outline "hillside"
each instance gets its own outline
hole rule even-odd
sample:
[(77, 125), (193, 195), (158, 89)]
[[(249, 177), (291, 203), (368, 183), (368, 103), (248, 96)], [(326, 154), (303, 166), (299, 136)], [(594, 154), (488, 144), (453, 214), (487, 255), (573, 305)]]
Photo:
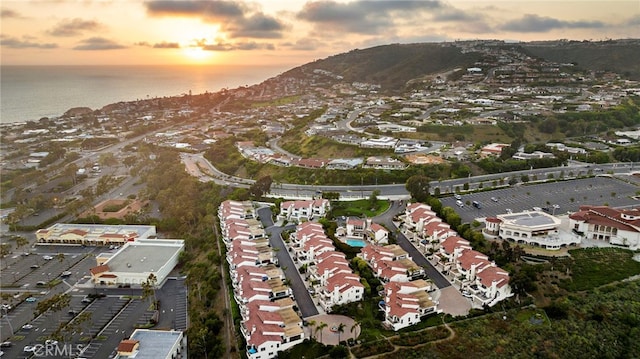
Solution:
[(382, 90), (402, 90), (410, 80), (432, 74), (451, 70), (458, 67), (467, 67), (473, 65), (481, 55), (477, 53), (463, 53), (461, 49), (450, 44), (419, 43), (421, 44), (393, 44), (364, 49), (357, 49), (306, 64), (291, 70), (283, 75), (290, 76), (300, 76), (304, 73), (309, 73), (315, 69), (320, 69), (332, 72), (335, 75), (342, 76), (348, 82), (364, 82), (382, 85)]
[(562, 41), (527, 43), (522, 43), (522, 48), (532, 55), (552, 61), (563, 63), (575, 63), (579, 67), (585, 69), (599, 71), (610, 71), (615, 72), (627, 79), (636, 80), (640, 80), (640, 40), (610, 40), (601, 42), (573, 41)]

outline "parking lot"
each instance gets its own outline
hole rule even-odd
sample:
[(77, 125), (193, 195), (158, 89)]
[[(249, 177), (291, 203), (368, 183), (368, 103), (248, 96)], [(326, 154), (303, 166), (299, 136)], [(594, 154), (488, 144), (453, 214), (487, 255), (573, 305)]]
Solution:
[[(442, 205), (453, 207), (459, 214), (463, 222), (470, 222), (477, 218), (481, 218), (506, 213), (510, 210), (516, 212), (527, 210), (533, 210), (533, 207), (548, 208), (549, 212), (555, 215), (578, 211), (580, 205), (608, 205), (614, 207), (621, 207), (635, 205), (640, 205), (640, 201), (634, 199), (636, 192), (640, 189), (637, 185), (625, 182), (618, 179), (607, 177), (594, 177), (567, 181), (517, 186), (482, 192), (460, 195), (463, 207), (456, 205), (456, 200), (453, 196), (441, 198)], [(480, 209), (472, 205), (474, 200), (480, 204)], [(554, 203), (558, 207), (553, 209)]]
[[(59, 327), (71, 321), (73, 329), (66, 334), (60, 344), (76, 350), (76, 356), (80, 355), (77, 348), (82, 348), (82, 357), (110, 358), (121, 339), (130, 337), (136, 326), (146, 325), (153, 316), (149, 298), (141, 298), (143, 290), (131, 288), (93, 288), (87, 283), (90, 268), (96, 265), (95, 254), (110, 251), (104, 247), (57, 246), (25, 246), (23, 250), (11, 254), (3, 264), (0, 273), (4, 292), (12, 295), (3, 297), (2, 303), (11, 309), (2, 310), (3, 317), (0, 321), (1, 340), (13, 343), (10, 347), (2, 348), (3, 358), (21, 358), (32, 357), (36, 353), (23, 351), (25, 347), (39, 345), (40, 351), (44, 344)], [(182, 279), (172, 278), (167, 280), (162, 288), (155, 290), (160, 305), (158, 323), (153, 328), (185, 330), (187, 326), (187, 290)], [(71, 297), (69, 305), (56, 312), (47, 312), (35, 318), (33, 314), (38, 303), (59, 293), (68, 293)], [(86, 300), (87, 295), (101, 297), (94, 300)], [(84, 315), (89, 318), (85, 321), (77, 321)], [(31, 254), (22, 255), (26, 250)], [(53, 358), (58, 356), (46, 354)]]

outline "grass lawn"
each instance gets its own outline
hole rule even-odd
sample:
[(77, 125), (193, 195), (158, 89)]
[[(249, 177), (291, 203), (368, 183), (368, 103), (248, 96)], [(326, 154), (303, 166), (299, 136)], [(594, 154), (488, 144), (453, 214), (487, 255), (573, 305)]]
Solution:
[(371, 201), (364, 199), (364, 200), (336, 202), (332, 203), (332, 213), (334, 217), (347, 216), (351, 216), (360, 217), (365, 216), (370, 218), (378, 215), (384, 212), (389, 208), (390, 204), (387, 200), (378, 200), (375, 206), (371, 206)]
[(572, 280), (565, 280), (561, 281), (560, 286), (569, 291), (579, 291), (592, 289), (609, 283), (617, 281), (636, 275), (640, 274), (640, 263), (632, 259), (634, 252), (625, 249), (615, 248), (586, 248), (573, 250), (569, 252), (574, 260), (570, 267), (572, 274)]
[(548, 320), (546, 315), (542, 309), (536, 309), (529, 308), (516, 311), (515, 318), (518, 322), (528, 322), (532, 324), (536, 324), (543, 325), (549, 324)]

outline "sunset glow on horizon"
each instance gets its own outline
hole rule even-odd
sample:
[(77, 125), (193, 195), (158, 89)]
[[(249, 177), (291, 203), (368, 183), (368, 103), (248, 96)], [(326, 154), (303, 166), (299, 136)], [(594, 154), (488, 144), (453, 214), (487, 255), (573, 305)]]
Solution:
[(477, 39), (497, 39), (509, 41), (554, 40), (600, 40), (638, 37), (640, 33), (640, 3), (636, 1), (504, 1), (430, 1), (306, 1), (302, 0), (282, 1), (217, 1), (161, 0), (141, 1), (71, 0), (49, 1), (23, 0), (1, 2), (1, 60), (3, 65), (128, 65), (181, 64), (254, 65), (287, 64), (296, 65), (353, 49), (393, 43), (434, 42)]

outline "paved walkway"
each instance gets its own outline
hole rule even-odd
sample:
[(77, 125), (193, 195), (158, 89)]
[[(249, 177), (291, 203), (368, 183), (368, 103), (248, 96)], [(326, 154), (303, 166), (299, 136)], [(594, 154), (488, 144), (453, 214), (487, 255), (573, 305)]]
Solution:
[[(315, 325), (309, 325), (304, 328), (305, 336), (309, 338), (315, 337), (317, 341), (327, 345), (338, 345), (340, 341), (346, 341), (349, 339), (354, 339), (358, 337), (360, 333), (360, 328), (356, 327), (352, 330), (355, 320), (351, 318), (342, 315), (324, 314), (306, 318), (307, 322), (315, 322)], [(344, 324), (344, 330), (341, 334), (337, 332), (337, 328), (341, 323)], [(321, 330), (315, 331), (322, 323), (326, 323), (328, 325)]]

